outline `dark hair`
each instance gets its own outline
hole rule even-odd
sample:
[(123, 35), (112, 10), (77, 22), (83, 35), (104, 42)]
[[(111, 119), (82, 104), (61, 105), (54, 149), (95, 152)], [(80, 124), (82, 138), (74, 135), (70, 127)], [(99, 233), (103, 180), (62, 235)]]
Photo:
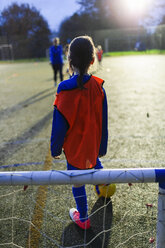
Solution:
[(79, 75), (77, 80), (78, 86), (79, 88), (83, 89), (83, 76), (86, 70), (89, 68), (90, 64), (94, 57), (95, 53), (95, 48), (91, 37), (87, 36), (81, 36), (74, 38), (70, 44), (69, 48), (69, 52), (68, 56), (69, 64), (72, 70), (72, 66), (76, 67), (79, 71), (80, 74)]

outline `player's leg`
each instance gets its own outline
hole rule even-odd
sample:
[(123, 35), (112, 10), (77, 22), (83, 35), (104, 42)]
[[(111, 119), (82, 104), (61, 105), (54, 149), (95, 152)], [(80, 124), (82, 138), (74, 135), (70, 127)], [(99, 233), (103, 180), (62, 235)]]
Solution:
[[(71, 208), (69, 213), (71, 218), (80, 228), (84, 229), (88, 229), (90, 226), (90, 221), (88, 217), (88, 209), (87, 198), (86, 194), (85, 185), (73, 185), (72, 190), (73, 195), (76, 203), (76, 208)], [(70, 170), (76, 170), (78, 169), (71, 165), (67, 162), (67, 169)]]
[(60, 64), (59, 66), (60, 80), (63, 81), (63, 64)]
[(70, 209), (70, 216), (73, 221), (81, 228), (84, 229), (88, 229), (90, 226), (90, 221), (88, 217), (88, 209), (87, 198), (86, 194), (85, 185), (75, 185), (72, 187), (72, 191), (76, 204), (76, 209), (74, 208)]
[[(115, 193), (116, 189), (116, 185), (114, 184), (103, 184), (99, 185), (95, 185), (94, 187), (96, 194), (100, 197), (110, 198), (110, 196), (111, 196)], [(103, 169), (103, 165), (102, 165), (100, 160), (98, 157), (97, 160), (96, 164), (95, 169)]]
[(88, 216), (87, 211), (88, 211), (87, 198), (86, 194), (85, 185), (80, 186), (76, 185), (75, 184), (72, 188), (72, 192), (76, 203), (77, 210), (79, 211), (80, 215), (80, 219), (83, 223), (87, 218), (88, 220)]
[(54, 86), (57, 86), (57, 77), (58, 67), (56, 63), (53, 67), (54, 71)]

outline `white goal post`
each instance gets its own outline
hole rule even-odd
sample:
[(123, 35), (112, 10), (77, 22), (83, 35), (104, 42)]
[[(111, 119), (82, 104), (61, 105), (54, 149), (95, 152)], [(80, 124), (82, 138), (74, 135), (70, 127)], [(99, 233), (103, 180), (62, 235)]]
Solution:
[(165, 243), (165, 181), (165, 168), (134, 168), (132, 169), (113, 169), (91, 170), (83, 170), (61, 171), (54, 170), (48, 171), (26, 171), (4, 172), (0, 172), (0, 185), (49, 185), (72, 184), (100, 184), (123, 183), (159, 183), (158, 205), (157, 224), (157, 241), (156, 239), (157, 248), (163, 248)]
[(165, 183), (165, 168), (160, 169), (160, 168), (156, 169), (150, 168), (134, 168), (132, 169), (104, 169), (98, 170), (100, 169), (94, 170), (68, 170), (64, 171), (60, 170), (40, 171), (24, 171), (4, 172), (0, 172), (0, 185), (53, 185), (58, 184), (56, 185), (65, 184), (99, 184), (122, 183), (151, 183), (156, 182), (161, 183)]

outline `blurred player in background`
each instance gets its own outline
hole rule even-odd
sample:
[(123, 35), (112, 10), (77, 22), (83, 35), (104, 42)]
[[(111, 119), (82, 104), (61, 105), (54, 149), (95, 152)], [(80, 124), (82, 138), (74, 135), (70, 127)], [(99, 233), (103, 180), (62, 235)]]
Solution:
[(57, 84), (57, 74), (58, 72), (60, 76), (60, 80), (63, 81), (63, 50), (61, 45), (60, 44), (60, 39), (57, 37), (56, 36), (53, 40), (53, 46), (50, 47), (49, 52), (50, 62), (52, 66), (54, 75), (54, 85), (56, 88)]
[(70, 78), (71, 74), (70, 76), (68, 61), (67, 59), (68, 57), (69, 43), (67, 43), (64, 48), (64, 52), (67, 66), (66, 64), (66, 72), (69, 78)]
[[(72, 40), (69, 46), (68, 58), (70, 69), (74, 74), (71, 78), (60, 83), (57, 90), (57, 94), (54, 103), (54, 108), (51, 139), (51, 153), (54, 158), (58, 158), (61, 153), (63, 147), (67, 162), (67, 170), (98, 169), (102, 169), (103, 167), (98, 157), (105, 156), (107, 149), (108, 132), (107, 117), (107, 105), (106, 94), (103, 86), (104, 80), (88, 74), (89, 67), (94, 63), (95, 57), (95, 48), (92, 39), (88, 36), (79, 36)], [(70, 209), (70, 217), (81, 229), (86, 229), (90, 228), (90, 220), (88, 217), (88, 206), (85, 185), (75, 184), (72, 188), (73, 195), (75, 200), (77, 209), (74, 208)]]
[(103, 52), (101, 45), (100, 44), (97, 48), (96, 53), (99, 64), (100, 65), (101, 65)]

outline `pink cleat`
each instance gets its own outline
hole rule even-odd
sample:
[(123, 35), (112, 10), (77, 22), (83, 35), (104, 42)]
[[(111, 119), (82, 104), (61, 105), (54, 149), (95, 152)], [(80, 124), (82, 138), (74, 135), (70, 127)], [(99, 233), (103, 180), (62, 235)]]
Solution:
[(80, 228), (85, 230), (90, 228), (90, 219), (85, 220), (87, 221), (82, 222), (80, 219), (80, 214), (77, 209), (73, 208), (71, 208), (69, 212), (70, 217), (72, 220), (72, 221), (76, 223)]

